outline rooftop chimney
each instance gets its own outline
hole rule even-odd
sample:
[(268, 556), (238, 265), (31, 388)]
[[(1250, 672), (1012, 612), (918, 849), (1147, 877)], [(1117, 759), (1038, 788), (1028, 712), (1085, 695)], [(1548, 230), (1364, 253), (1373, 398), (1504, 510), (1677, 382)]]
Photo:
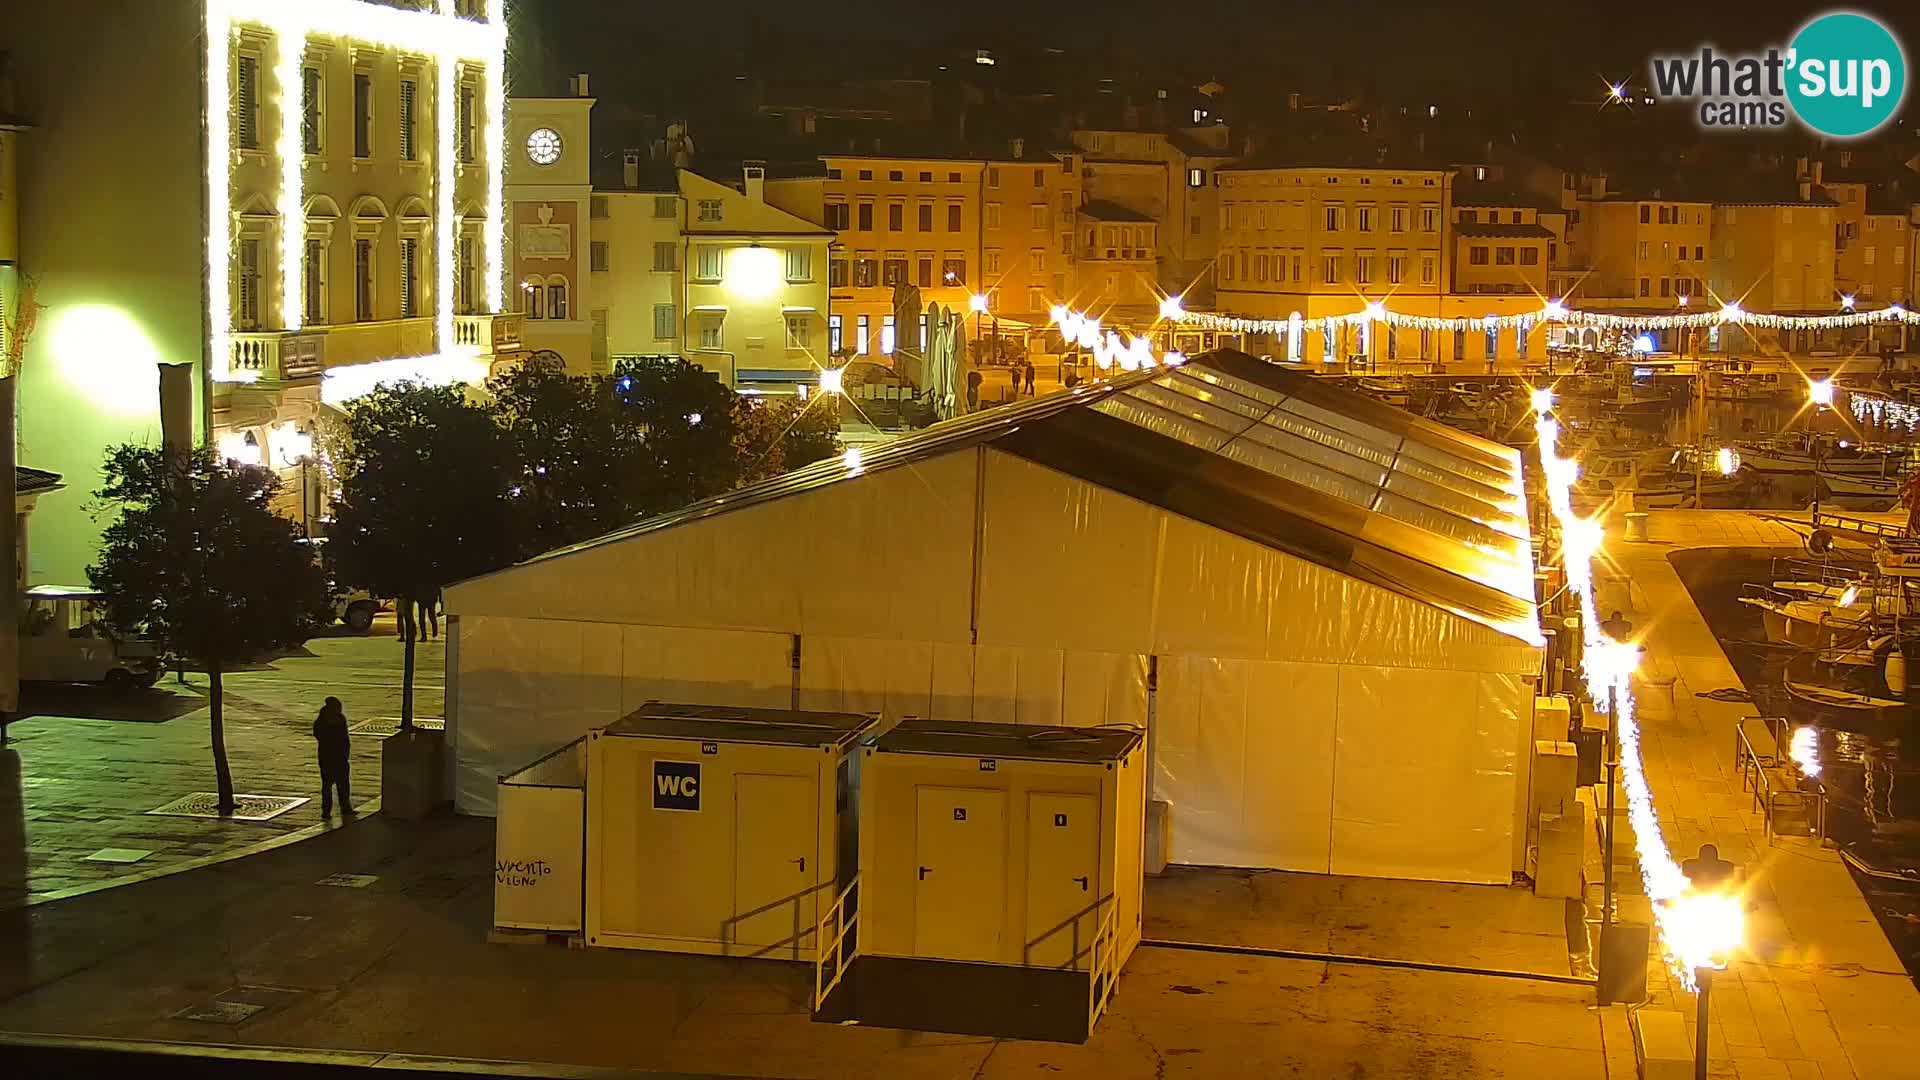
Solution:
[(1015, 160), (1021, 160), (1024, 156), (1024, 148), (1025, 142), (1024, 138), (1019, 137), (1015, 137), (1010, 140), (1010, 147), (1011, 157)]
[(628, 149), (623, 152), (623, 183), (625, 188), (629, 190), (638, 190), (640, 184), (641, 162), (641, 151), (637, 149)]
[(757, 202), (764, 202), (764, 185), (765, 161), (745, 161), (743, 170), (744, 176), (744, 192), (748, 199)]
[(585, 98), (591, 96), (589, 88), (589, 75), (585, 73), (579, 73), (569, 77), (569, 90), (570, 96)]

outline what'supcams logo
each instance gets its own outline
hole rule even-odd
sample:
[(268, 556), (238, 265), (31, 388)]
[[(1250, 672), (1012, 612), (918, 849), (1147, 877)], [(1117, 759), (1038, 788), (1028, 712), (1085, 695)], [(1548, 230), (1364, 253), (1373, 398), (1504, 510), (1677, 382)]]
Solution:
[(1772, 47), (1760, 54), (1726, 55), (1704, 46), (1698, 54), (1657, 56), (1651, 60), (1654, 89), (1660, 98), (1697, 101), (1696, 117), (1703, 129), (1784, 128), (1791, 115), (1817, 134), (1848, 139), (1873, 133), (1896, 114), (1905, 94), (1906, 62), (1901, 44), (1883, 24), (1869, 16), (1850, 12), (1835, 12), (1819, 16), (1801, 28), (1787, 48)]

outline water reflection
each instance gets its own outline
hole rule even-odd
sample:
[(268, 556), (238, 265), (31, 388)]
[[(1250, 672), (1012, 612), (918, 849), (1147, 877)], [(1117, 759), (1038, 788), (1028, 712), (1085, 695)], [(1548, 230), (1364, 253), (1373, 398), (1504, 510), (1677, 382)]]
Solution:
[(1744, 583), (1770, 580), (1773, 553), (1701, 550), (1677, 553), (1672, 561), (1753, 701), (1755, 715), (1785, 716), (1793, 725), (1812, 727), (1820, 772), (1802, 783), (1825, 793), (1829, 801), (1828, 832), (1834, 841), (1859, 858), (1848, 866), (1910, 975), (1920, 982), (1920, 881), (1902, 881), (1898, 876), (1908, 868), (1920, 869), (1920, 737), (1907, 737), (1917, 713), (1912, 706), (1898, 714), (1862, 724), (1807, 712), (1783, 693), (1783, 679), (1793, 656), (1755, 645), (1766, 638), (1757, 609), (1737, 602)]

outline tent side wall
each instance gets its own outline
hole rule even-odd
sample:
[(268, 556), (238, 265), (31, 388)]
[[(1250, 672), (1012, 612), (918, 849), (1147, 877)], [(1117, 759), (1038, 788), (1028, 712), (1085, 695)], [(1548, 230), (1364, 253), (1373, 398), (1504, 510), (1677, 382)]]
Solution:
[(449, 590), (449, 610), (460, 616), (448, 719), (458, 758), (457, 807), (490, 814), (496, 775), (654, 698), (1044, 725), (1147, 724), (1149, 666), (1159, 669), (1153, 792), (1172, 804), (1175, 861), (1503, 883), (1517, 866), (1536, 647), (1461, 616), (990, 447), (968, 450), (501, 572)]

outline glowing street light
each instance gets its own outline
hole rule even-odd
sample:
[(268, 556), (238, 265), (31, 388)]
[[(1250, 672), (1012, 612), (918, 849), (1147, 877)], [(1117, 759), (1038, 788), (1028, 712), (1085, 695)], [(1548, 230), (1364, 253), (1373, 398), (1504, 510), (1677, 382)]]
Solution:
[(218, 452), (221, 460), (244, 465), (258, 466), (263, 463), (261, 449), (257, 438), (251, 430), (243, 432), (229, 432), (221, 436), (218, 441)]
[(970, 311), (977, 314), (986, 312), (988, 308), (988, 297), (984, 294), (975, 293), (969, 296), (968, 302)]
[(822, 368), (818, 380), (818, 387), (820, 392), (830, 394), (839, 394), (844, 392), (844, 368)]
[(1737, 472), (1741, 464), (1741, 460), (1737, 451), (1729, 447), (1720, 447), (1716, 453), (1716, 464), (1722, 476), (1732, 476)]
[(1159, 315), (1162, 320), (1178, 321), (1185, 315), (1180, 295), (1169, 295), (1161, 300), (1159, 306)]
[(1833, 403), (1834, 391), (1833, 382), (1829, 379), (1808, 380), (1808, 396), (1809, 402), (1818, 407), (1831, 407)]
[(1855, 294), (1844, 294), (1841, 299), (1842, 308), (1851, 311), (1855, 309), (1856, 299)]
[(1530, 390), (1530, 404), (1536, 415), (1544, 415), (1552, 410), (1554, 402), (1554, 395), (1551, 387), (1538, 387)]

